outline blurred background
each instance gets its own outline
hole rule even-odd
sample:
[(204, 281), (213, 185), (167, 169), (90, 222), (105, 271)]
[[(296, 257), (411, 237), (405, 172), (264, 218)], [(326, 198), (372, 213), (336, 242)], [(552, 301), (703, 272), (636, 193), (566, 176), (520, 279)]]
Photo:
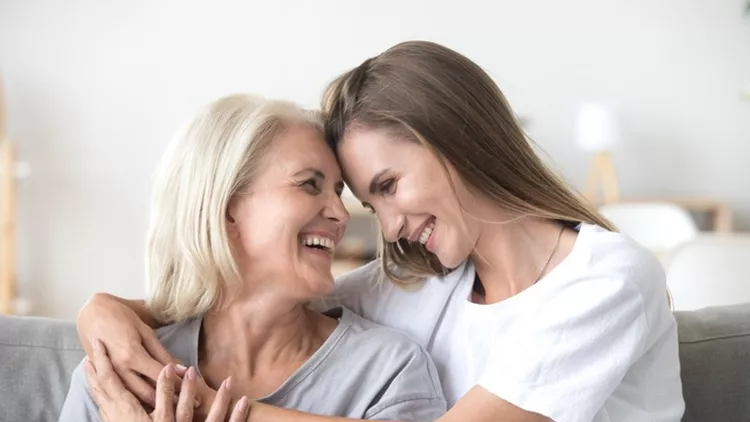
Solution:
[[(663, 260), (678, 307), (690, 308), (750, 298), (750, 13), (746, 0), (661, 0), (391, 1), (190, 1), (0, 0), (0, 70), (5, 108), (3, 179), (4, 240), (1, 297), (5, 312), (72, 318), (90, 295), (100, 290), (130, 297), (143, 297), (143, 256), (151, 178), (155, 165), (176, 128), (202, 104), (232, 92), (254, 92), (317, 107), (322, 88), (335, 76), (400, 41), (422, 39), (439, 42), (468, 56), (489, 72), (504, 92), (546, 160), (571, 184), (599, 206), (623, 230), (655, 251)], [(376, 230), (372, 218), (350, 201), (354, 216), (335, 273), (373, 258)]]

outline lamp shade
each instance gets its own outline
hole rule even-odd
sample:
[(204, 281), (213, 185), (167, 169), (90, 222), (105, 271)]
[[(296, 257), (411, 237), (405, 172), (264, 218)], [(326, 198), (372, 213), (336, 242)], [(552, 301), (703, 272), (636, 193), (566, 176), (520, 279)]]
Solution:
[(584, 103), (579, 109), (576, 122), (575, 135), (576, 142), (582, 150), (596, 152), (610, 150), (619, 143), (619, 125), (614, 110), (609, 106), (599, 103)]

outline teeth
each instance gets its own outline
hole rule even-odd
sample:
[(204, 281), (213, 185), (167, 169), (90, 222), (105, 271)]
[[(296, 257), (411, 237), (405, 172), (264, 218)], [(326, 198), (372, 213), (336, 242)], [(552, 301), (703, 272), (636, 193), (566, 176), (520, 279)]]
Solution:
[(301, 237), (300, 242), (302, 245), (309, 246), (321, 246), (329, 251), (333, 251), (335, 248), (335, 243), (332, 239), (324, 237), (312, 235), (306, 235)]
[(435, 227), (435, 221), (431, 221), (425, 228), (418, 239), (420, 244), (426, 244)]

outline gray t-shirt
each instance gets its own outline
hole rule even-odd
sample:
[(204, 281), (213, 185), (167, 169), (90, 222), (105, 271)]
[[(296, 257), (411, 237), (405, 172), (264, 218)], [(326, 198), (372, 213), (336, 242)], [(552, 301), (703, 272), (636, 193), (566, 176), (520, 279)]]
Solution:
[[(375, 420), (434, 421), (446, 412), (446, 404), (434, 365), (427, 352), (407, 335), (366, 320), (345, 308), (335, 308), (325, 313), (340, 320), (338, 326), (318, 351), (273, 393), (259, 400), (267, 404), (316, 414)], [(198, 366), (198, 345), (202, 318), (196, 318), (158, 329), (156, 334), (167, 350), (187, 366)], [(66, 422), (100, 421), (98, 409), (88, 390), (82, 363), (74, 371), (68, 393), (59, 420)]]

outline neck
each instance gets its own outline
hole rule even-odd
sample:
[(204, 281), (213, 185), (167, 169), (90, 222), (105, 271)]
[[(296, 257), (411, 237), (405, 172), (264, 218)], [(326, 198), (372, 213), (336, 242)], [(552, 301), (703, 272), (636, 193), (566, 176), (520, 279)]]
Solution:
[(255, 291), (250, 294), (245, 293), (225, 307), (208, 313), (204, 317), (200, 351), (200, 361), (208, 364), (220, 362), (230, 374), (240, 374), (244, 377), (253, 378), (259, 371), (286, 366), (295, 366), (307, 360), (322, 344), (336, 325), (335, 321), (309, 309), (301, 302), (286, 298), (278, 292), (272, 291), (261, 292)]
[(534, 284), (568, 255), (575, 240), (575, 235), (571, 230), (561, 234), (560, 222), (532, 217), (524, 217), (507, 223), (485, 223), (481, 229), (481, 235), (471, 256), (485, 292), (484, 303), (495, 303), (516, 295)]

